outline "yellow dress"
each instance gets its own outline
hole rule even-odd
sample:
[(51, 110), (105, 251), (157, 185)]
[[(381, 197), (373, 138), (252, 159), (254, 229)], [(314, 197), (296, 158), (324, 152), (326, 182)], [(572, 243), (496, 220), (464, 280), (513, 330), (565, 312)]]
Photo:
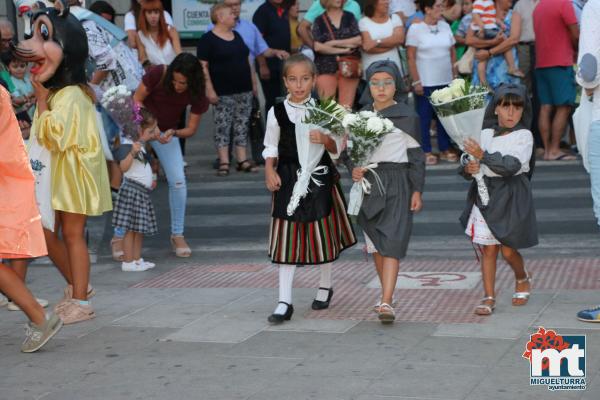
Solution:
[(40, 144), (51, 152), (52, 196), (52, 206), (54, 210), (87, 215), (99, 215), (112, 209), (112, 205), (107, 167), (99, 135), (94, 104), (79, 86), (73, 85), (59, 90), (49, 100), (49, 110), (35, 115), (32, 130), (36, 135)]

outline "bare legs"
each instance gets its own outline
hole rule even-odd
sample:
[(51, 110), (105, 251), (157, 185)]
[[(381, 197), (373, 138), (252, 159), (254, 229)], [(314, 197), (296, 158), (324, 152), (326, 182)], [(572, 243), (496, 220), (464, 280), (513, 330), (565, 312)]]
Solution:
[(137, 232), (127, 231), (127, 232), (124, 238), (124, 247), (123, 245), (124, 253), (124, 261), (128, 263), (141, 259), (141, 255), (143, 240), (143, 234)]
[[(56, 224), (54, 233), (44, 229), (49, 256), (64, 277), (68, 284), (73, 285), (73, 298), (84, 301), (87, 300), (87, 292), (89, 280), (90, 266), (89, 252), (84, 237), (84, 232), (87, 215), (76, 214), (60, 211), (56, 211)], [(57, 233), (62, 229), (62, 240)]]
[[(524, 262), (522, 257), (518, 250), (506, 246), (492, 245), (483, 246), (483, 254), (481, 266), (482, 278), (485, 297), (495, 298), (495, 284), (497, 264), (497, 257), (500, 252), (515, 274), (515, 280), (522, 280), (528, 277), (524, 266)], [(531, 284), (527, 281), (521, 283), (517, 283), (517, 291), (522, 291), (529, 290)], [(494, 301), (490, 299), (482, 302), (493, 307)]]
[(399, 270), (399, 260), (395, 258), (382, 256), (380, 253), (373, 253), (376, 268), (382, 288), (382, 296), (381, 303), (386, 303), (391, 305), (393, 300), (393, 296), (396, 286)]
[[(564, 155), (559, 146), (560, 145), (560, 141), (565, 131), (571, 111), (571, 106), (563, 106), (541, 105), (538, 124), (542, 141), (545, 149), (544, 160), (554, 160)], [(555, 107), (554, 117), (551, 115)]]
[(45, 314), (42, 307), (38, 303), (34, 296), (30, 293), (21, 277), (16, 273), (14, 269), (3, 263), (0, 263), (0, 290), (22, 309), (30, 320), (35, 324), (39, 326), (43, 325), (46, 321)]

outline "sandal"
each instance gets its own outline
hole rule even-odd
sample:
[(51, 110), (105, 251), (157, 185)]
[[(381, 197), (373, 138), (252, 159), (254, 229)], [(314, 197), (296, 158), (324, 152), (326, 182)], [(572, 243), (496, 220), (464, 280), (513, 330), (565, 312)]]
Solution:
[(185, 258), (190, 257), (192, 252), (182, 235), (171, 235), (170, 239), (173, 251), (177, 257)]
[(237, 163), (237, 171), (242, 171), (247, 173), (250, 172), (258, 172), (258, 168), (249, 160), (247, 159)]
[(515, 292), (512, 296), (512, 306), (523, 306), (527, 304), (531, 293), (530, 294), (532, 278), (526, 270), (526, 278), (516, 280), (516, 285), (527, 283), (529, 284), (530, 288), (528, 291), (516, 291), (518, 289), (515, 289)]
[(111, 242), (110, 241), (112, 256), (113, 260), (118, 261), (123, 261), (124, 256), (123, 245), (123, 238), (112, 237)]
[(217, 175), (223, 177), (228, 176), (230, 172), (229, 169), (230, 164), (228, 163), (220, 163), (217, 171)]
[(393, 308), (387, 303), (382, 303), (379, 307), (378, 315), (378, 319), (384, 324), (389, 324), (394, 322), (395, 318), (395, 312)]
[[(491, 296), (487, 296), (487, 297), (482, 298), (480, 304), (476, 307), (474, 311), (476, 315), (485, 316), (491, 315), (492, 314), (494, 309), (495, 309), (495, 298)], [(488, 304), (485, 302), (492, 302), (492, 304)]]
[(440, 159), (449, 162), (456, 162), (458, 161), (458, 157), (454, 152), (447, 150), (440, 153)]
[(438, 162), (438, 157), (435, 155), (431, 153), (426, 153), (426, 162), (425, 160), (426, 165), (436, 165)]

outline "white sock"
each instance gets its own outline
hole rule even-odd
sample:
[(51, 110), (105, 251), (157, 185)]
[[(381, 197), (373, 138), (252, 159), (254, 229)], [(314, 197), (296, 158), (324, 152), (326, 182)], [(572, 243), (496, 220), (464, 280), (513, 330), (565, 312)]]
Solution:
[[(292, 291), (294, 275), (296, 269), (296, 265), (281, 265), (279, 268), (279, 301), (284, 302), (288, 304), (292, 304)], [(287, 306), (284, 304), (278, 304), (274, 312), (276, 314), (284, 314), (287, 310)]]
[[(327, 263), (320, 266), (321, 271), (321, 275), (319, 285), (320, 288), (332, 288), (332, 263)], [(319, 289), (317, 293), (316, 300), (321, 301), (327, 301), (329, 295), (329, 291), (325, 290)]]

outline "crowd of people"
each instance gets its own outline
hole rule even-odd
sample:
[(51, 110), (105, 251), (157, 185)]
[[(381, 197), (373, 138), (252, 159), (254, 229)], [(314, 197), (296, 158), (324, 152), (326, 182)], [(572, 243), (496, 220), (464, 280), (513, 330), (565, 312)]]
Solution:
[[(26, 193), (24, 212), (0, 217), (0, 232), (14, 232), (15, 225), (28, 220), (29, 243), (0, 239), (0, 258), (9, 262), (0, 268), (0, 287), (10, 310), (23, 310), (31, 320), (23, 351), (36, 351), (63, 326), (95, 318), (89, 298), (96, 294), (89, 282), (89, 256), (84, 238), (86, 217), (113, 210), (112, 254), (126, 272), (146, 271), (157, 265), (141, 256), (143, 236), (158, 232), (151, 196), (161, 167), (168, 183), (172, 249), (177, 258), (193, 254), (184, 236), (187, 198), (185, 140), (197, 132), (202, 115), (213, 105), (217, 176), (228, 177), (233, 156), (238, 171), (255, 174), (264, 163), (266, 187), (274, 194), (268, 250), (272, 262), (279, 265), (279, 302), (268, 321), (279, 324), (293, 317), (292, 288), (295, 266), (318, 264), (322, 274), (312, 309), (327, 309), (333, 296), (332, 265), (342, 251), (357, 243), (335, 165), (345, 164), (355, 182), (375, 173), (350, 162), (343, 141), (319, 130), (310, 131), (310, 141), (326, 150), (319, 164), (324, 174), (291, 216), (287, 209), (300, 166), (294, 132), (314, 98), (334, 98), (346, 109), (374, 111), (394, 122), (395, 129), (371, 157), (382, 191), (366, 196), (357, 219), (374, 260), (382, 289), (381, 300), (373, 308), (384, 324), (395, 319), (393, 295), (401, 259), (406, 255), (414, 213), (421, 210), (425, 165), (459, 161), (459, 152), (441, 124), (428, 97), (464, 74), (475, 84), (487, 85), (491, 93), (481, 142), (465, 142), (464, 149), (475, 160), (459, 165), (460, 174), (470, 180), (481, 171), (485, 175), (492, 201), (486, 207), (480, 203), (473, 183), (461, 221), (472, 242), (481, 245), (484, 297), (474, 313), (490, 316), (495, 308), (496, 257), (501, 253), (515, 273), (514, 307), (528, 303), (532, 279), (518, 250), (538, 244), (530, 181), (536, 155), (546, 160), (573, 160), (569, 124), (578, 95), (576, 80), (593, 103), (589, 156), (595, 212), (600, 222), (599, 70), (600, 33), (595, 22), (600, 14), (600, 0), (494, 0), (365, 0), (361, 6), (354, 0), (315, 0), (300, 21), (297, 0), (268, 0), (255, 11), (252, 21), (240, 19), (242, 0), (224, 0), (211, 7), (211, 24), (196, 44), (196, 55), (184, 51), (172, 19), (159, 0), (132, 0), (123, 29), (115, 24), (115, 9), (106, 1), (98, 0), (85, 9), (78, 0), (64, 0), (58, 9), (41, 8), (32, 16), (32, 38), (18, 43), (11, 23), (0, 20), (1, 121), (8, 127), (3, 133), (16, 161), (3, 154), (0, 164), (0, 189)], [(49, 302), (34, 298), (24, 286), (28, 259), (48, 254), (66, 280), (64, 298), (47, 317), (42, 310)], [(32, 176), (43, 177), (41, 161), (29, 168), (23, 142), (16, 139), (16, 131), (29, 146), (49, 153), (50, 217)], [(130, 124), (124, 124), (102, 104), (103, 94), (122, 86), (131, 95)], [(258, 106), (259, 90), (265, 101), (266, 129), (253, 139), (263, 144), (249, 154), (250, 122)], [(8, 185), (9, 161), (21, 168), (21, 185)], [(600, 309), (590, 309), (578, 314), (582, 320), (600, 320)], [(65, 40), (69, 31), (88, 40)], [(42, 218), (31, 218), (38, 206)]]

